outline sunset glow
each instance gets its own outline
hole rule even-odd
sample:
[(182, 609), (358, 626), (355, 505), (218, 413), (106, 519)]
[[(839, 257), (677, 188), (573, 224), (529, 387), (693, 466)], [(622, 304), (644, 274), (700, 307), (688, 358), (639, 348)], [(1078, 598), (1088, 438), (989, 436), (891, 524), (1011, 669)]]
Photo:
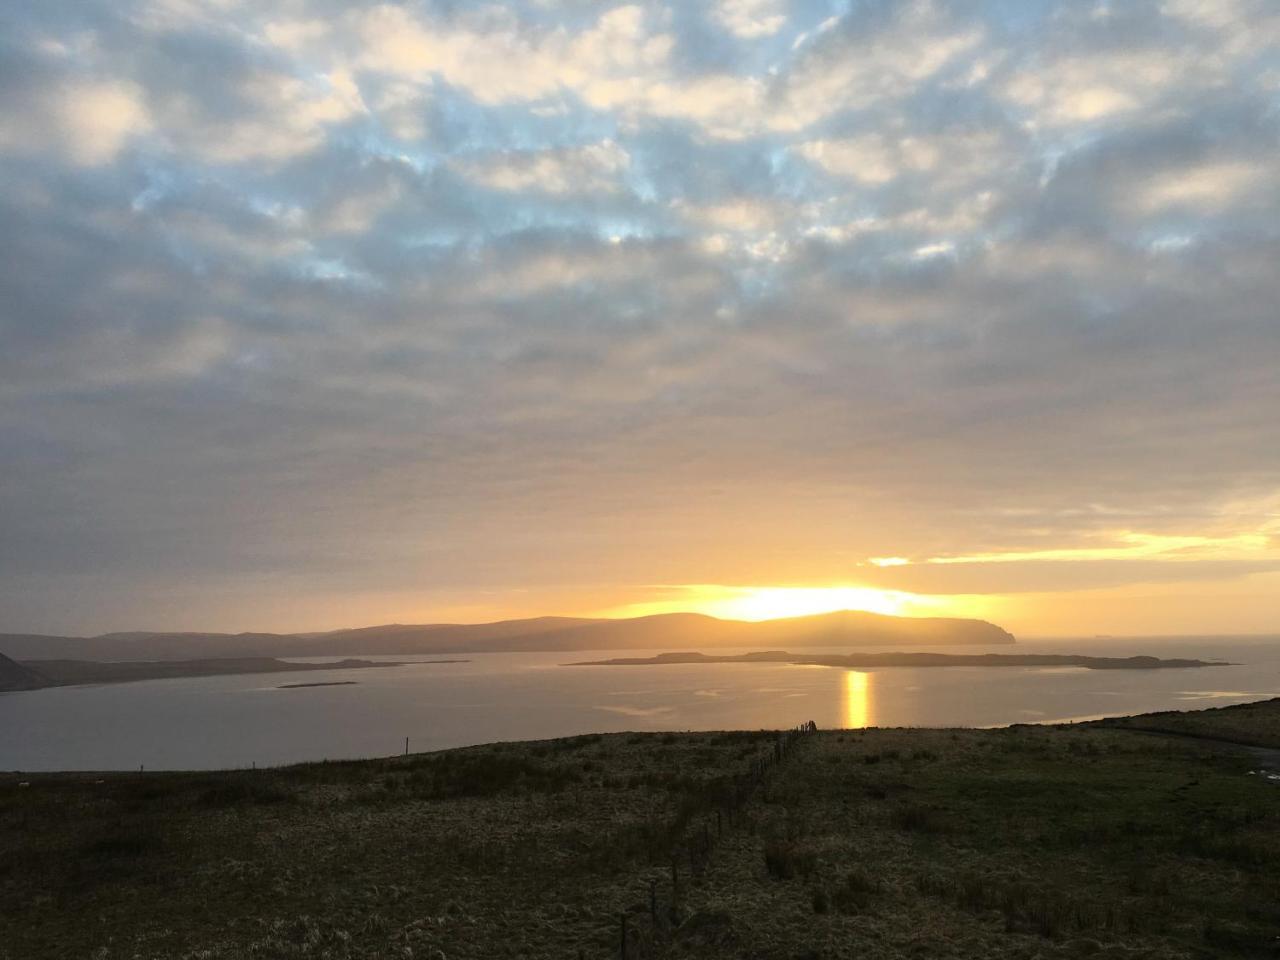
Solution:
[(698, 584), (668, 588), (669, 599), (628, 604), (603, 611), (603, 615), (625, 617), (682, 612), (700, 613), (724, 619), (760, 621), (820, 614), (843, 610), (854, 610), (896, 616), (974, 616), (978, 601), (968, 596), (931, 596), (859, 585), (843, 585), (804, 587), (792, 586), (734, 586)]
[(57, 635), (139, 630), (322, 631), (357, 623), (488, 623), (505, 618), (695, 612), (753, 621), (850, 610), (990, 619), (1020, 636), (1275, 631), (1280, 615), (1280, 325), (1277, 4), (1268, 0), (1042, 3), (535, 2), (346, 4), (83, 0), (7, 5), (0, 121), (0, 292), (11, 309), (0, 321), (0, 543), (11, 544), (0, 577), (1, 631)]
[(740, 595), (704, 601), (700, 606), (705, 611), (724, 618), (758, 621), (817, 614), (846, 609), (859, 610), (890, 615), (901, 615), (919, 599), (907, 593), (863, 587), (839, 586), (835, 587), (776, 587), (745, 590)]

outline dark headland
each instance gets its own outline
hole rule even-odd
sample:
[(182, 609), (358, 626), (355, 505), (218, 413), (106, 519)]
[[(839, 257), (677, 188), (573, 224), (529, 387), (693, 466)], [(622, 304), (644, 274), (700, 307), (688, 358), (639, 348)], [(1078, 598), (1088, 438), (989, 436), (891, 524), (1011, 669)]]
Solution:
[(144, 680), (231, 675), (398, 667), (404, 663), (349, 658), (333, 662), (315, 663), (290, 662), (273, 658), (213, 658), (196, 660), (140, 661), (35, 660), (20, 664), (0, 655), (0, 692), (39, 689), (46, 687), (125, 682)]
[(152, 632), (114, 633), (85, 637), (0, 633), (0, 652), (19, 661), (64, 659), (85, 660), (192, 660), (209, 658), (359, 656), (644, 649), (671, 650), (740, 648), (777, 649), (789, 646), (826, 647), (988, 645), (1014, 644), (1016, 638), (999, 626), (976, 619), (898, 617), (856, 610), (759, 622), (727, 620), (688, 612), (621, 619), (546, 617), (477, 624), (394, 624), (316, 633), (252, 633)]
[(34, 669), (0, 654), (0, 692), (7, 692), (39, 689), (52, 685), (50, 679)]

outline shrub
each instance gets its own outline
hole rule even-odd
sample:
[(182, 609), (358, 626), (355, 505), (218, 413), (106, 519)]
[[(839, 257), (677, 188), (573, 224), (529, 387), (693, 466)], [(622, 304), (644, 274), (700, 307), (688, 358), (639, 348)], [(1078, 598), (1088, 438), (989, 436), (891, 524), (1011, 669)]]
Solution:
[(83, 856), (90, 859), (103, 860), (135, 859), (156, 854), (162, 850), (163, 842), (158, 835), (137, 829), (132, 829), (119, 833), (102, 836), (84, 843), (80, 851)]
[(933, 834), (947, 832), (948, 826), (941, 811), (935, 808), (914, 804), (907, 804), (896, 809), (893, 814), (893, 823), (900, 830), (911, 832)]
[(419, 799), (444, 799), (474, 796), (488, 796), (519, 787), (538, 792), (557, 792), (581, 781), (581, 771), (570, 767), (534, 762), (517, 757), (487, 754), (442, 753), (418, 767), (410, 776), (409, 784)]
[(828, 895), (823, 889), (820, 888), (813, 891), (812, 896), (812, 909), (815, 914), (828, 914), (830, 907), (830, 901)]
[(201, 805), (217, 808), (223, 808), (254, 804), (269, 804), (297, 802), (297, 795), (274, 780), (247, 777), (214, 781), (204, 788), (198, 796), (198, 801)]
[[(561, 739), (552, 742), (552, 749), (558, 752), (566, 752), (575, 751), (587, 746), (597, 744), (603, 740), (603, 735), (596, 733), (583, 735)], [(628, 739), (627, 743), (640, 742), (634, 739)]]
[(1266, 956), (1268, 949), (1274, 950), (1275, 940), (1270, 932), (1250, 929), (1242, 925), (1224, 922), (1214, 919), (1208, 919), (1205, 924), (1203, 935), (1205, 942), (1210, 946), (1246, 956)]
[(880, 892), (882, 886), (878, 880), (874, 881), (862, 871), (852, 870), (846, 876), (843, 882), (832, 895), (832, 902), (839, 913), (851, 914), (863, 911), (870, 905), (872, 897)]
[(776, 879), (788, 880), (797, 876), (806, 877), (812, 874), (816, 865), (816, 857), (813, 851), (783, 840), (772, 840), (766, 843), (764, 854), (766, 870), (770, 876)]

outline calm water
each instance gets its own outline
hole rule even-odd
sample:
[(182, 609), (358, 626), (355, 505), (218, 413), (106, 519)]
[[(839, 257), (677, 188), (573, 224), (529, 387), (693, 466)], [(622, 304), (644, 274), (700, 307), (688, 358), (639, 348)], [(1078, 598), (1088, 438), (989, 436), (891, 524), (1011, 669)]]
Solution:
[[(597, 731), (730, 729), (789, 726), (812, 718), (823, 728), (873, 726), (981, 726), (1079, 719), (1163, 709), (1189, 709), (1280, 696), (1280, 638), (1265, 640), (1096, 641), (1067, 640), (1020, 642), (1018, 651), (1123, 655), (1194, 656), (1235, 660), (1240, 666), (1158, 671), (1103, 671), (1020, 668), (891, 668), (863, 671), (765, 664), (566, 667), (563, 661), (618, 656), (617, 650), (592, 653), (476, 654), (466, 663), (339, 671), (164, 680), (0, 694), (0, 770), (219, 768), (385, 755), (403, 751), (405, 736), (416, 751), (502, 740), (545, 738)], [(281, 683), (356, 680), (353, 686), (277, 689)], [(950, 652), (990, 651), (951, 647)]]

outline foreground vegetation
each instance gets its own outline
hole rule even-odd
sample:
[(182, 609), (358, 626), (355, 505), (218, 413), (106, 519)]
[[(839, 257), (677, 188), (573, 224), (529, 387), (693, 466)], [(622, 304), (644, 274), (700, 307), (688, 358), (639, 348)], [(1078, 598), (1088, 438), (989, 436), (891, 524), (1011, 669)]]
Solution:
[(1112, 718), (1099, 722), (1103, 726), (1177, 735), (1215, 739), (1237, 744), (1276, 749), (1280, 748), (1280, 701), (1269, 700), (1252, 703), (1187, 712), (1169, 711), (1146, 714), (1132, 717)]
[[(1093, 725), (1001, 729), (826, 731), (792, 739), (786, 752), (771, 733), (624, 734), (478, 747), (395, 759), (224, 773), (0, 776), (0, 958), (362, 958), (619, 957), (625, 914), (628, 957), (778, 958), (1035, 957), (1189, 958), (1279, 956), (1280, 908), (1280, 785), (1256, 774), (1258, 756), (1214, 744)], [(1280, 701), (1201, 714), (1214, 729), (1276, 730)]]

